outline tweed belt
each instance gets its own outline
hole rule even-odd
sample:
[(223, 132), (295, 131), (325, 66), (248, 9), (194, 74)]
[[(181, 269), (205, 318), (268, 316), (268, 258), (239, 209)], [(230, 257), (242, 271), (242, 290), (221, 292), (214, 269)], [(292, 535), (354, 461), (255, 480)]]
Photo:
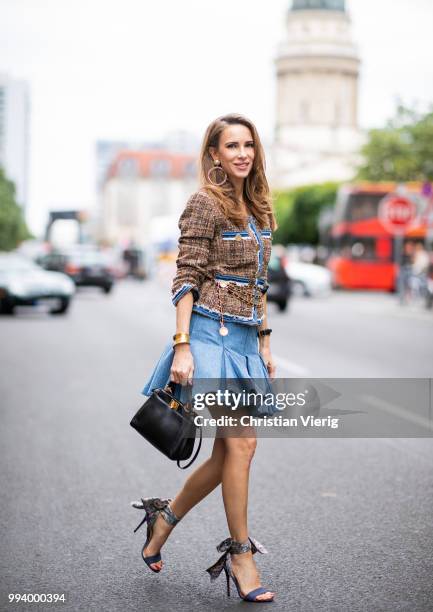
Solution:
[[(255, 307), (259, 305), (262, 298), (262, 294), (267, 290), (266, 281), (262, 278), (257, 278), (251, 279), (244, 277), (216, 272), (213, 277), (206, 271), (205, 276), (216, 283), (217, 291), (216, 298), (217, 304), (214, 302), (211, 307), (217, 306), (219, 311), (220, 325), (219, 335), (225, 336), (229, 333), (228, 329), (224, 324), (224, 304), (226, 291), (233, 294), (242, 301), (248, 303), (249, 306)], [(251, 295), (249, 291), (244, 294), (241, 287), (251, 289)], [(265, 291), (261, 290), (266, 287)], [(260, 287), (260, 293), (258, 290)]]
[(256, 278), (253, 280), (248, 278), (235, 275), (228, 274), (216, 273), (215, 278), (219, 283), (222, 288), (226, 287), (229, 282), (234, 283), (239, 286), (251, 286), (249, 287), (257, 286), (260, 288), (267, 288), (267, 283), (265, 279), (261, 278)]

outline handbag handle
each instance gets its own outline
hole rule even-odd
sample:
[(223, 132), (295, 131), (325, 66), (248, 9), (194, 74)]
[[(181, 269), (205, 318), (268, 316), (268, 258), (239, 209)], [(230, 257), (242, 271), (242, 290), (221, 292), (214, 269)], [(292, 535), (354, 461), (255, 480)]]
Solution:
[(179, 383), (175, 383), (175, 382), (170, 380), (165, 386), (164, 389), (165, 391), (169, 391), (173, 396), (176, 386), (178, 386)]
[[(165, 391), (170, 392), (173, 396), (175, 393), (176, 387), (181, 387), (182, 385), (173, 381), (170, 380), (166, 385), (164, 388)], [(189, 412), (191, 412), (192, 408), (192, 403), (188, 400), (187, 399), (184, 403), (185, 409)]]

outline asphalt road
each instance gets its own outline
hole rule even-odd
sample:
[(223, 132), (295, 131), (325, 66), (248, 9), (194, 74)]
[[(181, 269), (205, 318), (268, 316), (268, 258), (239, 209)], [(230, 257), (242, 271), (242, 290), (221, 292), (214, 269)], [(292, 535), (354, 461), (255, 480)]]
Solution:
[[(132, 532), (142, 516), (128, 502), (141, 496), (174, 497), (186, 474), (141, 439), (128, 423), (143, 400), (139, 392), (174, 327), (174, 311), (167, 289), (168, 274), (163, 274), (149, 283), (122, 282), (109, 297), (92, 290), (79, 291), (67, 317), (51, 317), (40, 311), (19, 310), (16, 317), (0, 317), (1, 357), (2, 452), (1, 573), (0, 610), (159, 611), (222, 610), (245, 604), (236, 596), (227, 599), (222, 575), (213, 585), (204, 569), (217, 559), (216, 544), (229, 535), (218, 488), (178, 524), (163, 551), (165, 566), (161, 575), (152, 573), (139, 557), (146, 531)], [(271, 610), (316, 611), (425, 611), (433, 609), (433, 443), (431, 439), (260, 439), (253, 464), (250, 488), (249, 532), (268, 548), (269, 555), (257, 555), (263, 583), (277, 593)], [(432, 377), (433, 316), (419, 309), (401, 309), (389, 295), (335, 293), (329, 299), (294, 299), (289, 312), (281, 314), (269, 306), (273, 350), (281, 376), (352, 377)], [(65, 593), (66, 604), (8, 604), (8, 593), (50, 593)], [(208, 455), (212, 441), (205, 438), (200, 459)]]

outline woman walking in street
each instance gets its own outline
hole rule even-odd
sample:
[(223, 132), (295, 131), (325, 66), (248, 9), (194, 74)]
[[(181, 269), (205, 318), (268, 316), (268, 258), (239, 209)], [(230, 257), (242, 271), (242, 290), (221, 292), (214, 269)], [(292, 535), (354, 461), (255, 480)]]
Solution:
[[(257, 131), (252, 122), (239, 115), (228, 115), (211, 122), (204, 137), (200, 158), (201, 189), (190, 197), (179, 221), (180, 234), (176, 273), (172, 287), (172, 300), (176, 308), (176, 331), (173, 342), (168, 343), (142, 392), (146, 396), (171, 381), (183, 385), (192, 384), (193, 379), (274, 379), (275, 368), (270, 349), (270, 332), (266, 313), (267, 267), (271, 253), (272, 231), (277, 228), (264, 169), (264, 154)], [(230, 581), (234, 582), (240, 597), (248, 601), (267, 602), (274, 600), (274, 592), (261, 586), (253, 553), (268, 551), (256, 540), (248, 534), (247, 516), (249, 472), (256, 446), (255, 427), (237, 425), (236, 431), (225, 436), (224, 428), (218, 428), (211, 456), (192, 473), (174, 499), (148, 498), (133, 503), (134, 507), (145, 510), (147, 515), (147, 539), (142, 551), (142, 558), (153, 571), (160, 572), (163, 566), (160, 551), (174, 527), (183, 516), (220, 484), (230, 536), (216, 547), (223, 554), (207, 571), (213, 581), (225, 570), (229, 595)], [(261, 406), (254, 412), (236, 412), (258, 416), (272, 416), (274, 408)], [(209, 407), (212, 417), (218, 413)]]

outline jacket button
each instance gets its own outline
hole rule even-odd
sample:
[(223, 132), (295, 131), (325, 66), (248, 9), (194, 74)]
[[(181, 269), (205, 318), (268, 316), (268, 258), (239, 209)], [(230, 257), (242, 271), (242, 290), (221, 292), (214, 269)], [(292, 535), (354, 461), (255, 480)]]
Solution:
[(242, 236), (239, 234), (237, 234), (235, 238), (235, 240), (239, 241), (242, 240)]

